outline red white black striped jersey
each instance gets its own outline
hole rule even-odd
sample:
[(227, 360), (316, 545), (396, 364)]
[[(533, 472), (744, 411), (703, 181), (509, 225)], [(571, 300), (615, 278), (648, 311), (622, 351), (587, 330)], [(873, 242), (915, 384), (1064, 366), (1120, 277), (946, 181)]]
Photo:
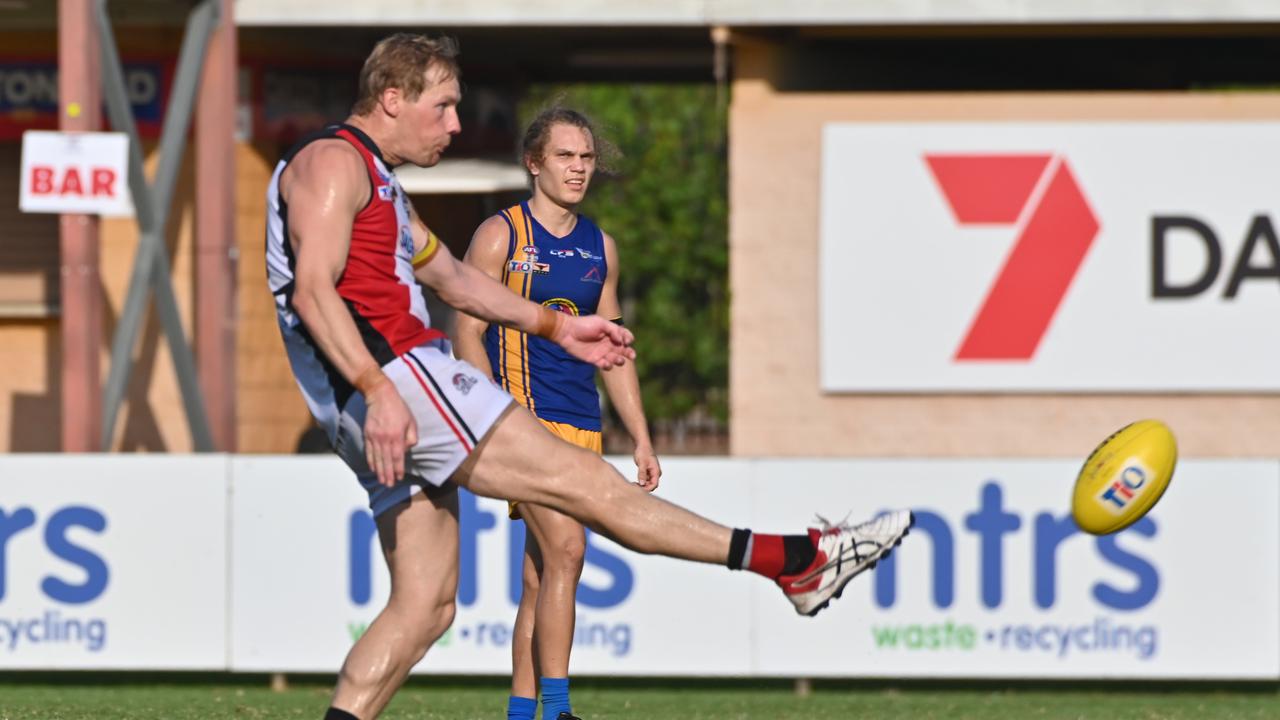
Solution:
[(296, 376), (317, 418), (339, 410), (353, 391), (349, 384), (336, 372), (301, 323), (291, 305), (294, 283), (295, 255), (289, 240), (287, 204), (279, 193), (279, 179), (291, 160), (307, 145), (320, 139), (341, 139), (351, 144), (363, 158), (370, 184), (369, 202), (355, 215), (346, 265), (336, 287), (372, 356), (382, 366), (415, 347), (445, 336), (431, 327), (425, 301), (412, 273), (414, 252), (409, 201), (372, 139), (353, 126), (338, 123), (303, 139), (289, 151), (277, 165), (268, 188), (268, 219), (266, 237), (266, 257), (269, 286), (275, 297), (278, 319)]

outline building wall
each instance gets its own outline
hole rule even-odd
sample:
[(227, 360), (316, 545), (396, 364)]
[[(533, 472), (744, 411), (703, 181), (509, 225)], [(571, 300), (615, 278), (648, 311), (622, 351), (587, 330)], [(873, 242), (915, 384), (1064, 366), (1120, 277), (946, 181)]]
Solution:
[(1107, 93), (1045, 94), (935, 93), (931, 94), (779, 92), (771, 80), (781, 73), (776, 51), (764, 43), (737, 47), (730, 119), (730, 274), (733, 291), (731, 323), (731, 452), (736, 455), (829, 456), (1083, 456), (1110, 431), (1141, 417), (1160, 417), (1176, 429), (1185, 456), (1275, 456), (1280, 453), (1280, 398), (1273, 395), (1033, 395), (962, 394), (883, 395), (825, 394), (820, 390), (818, 358), (818, 264), (821, 127), (834, 121), (1280, 119), (1280, 93)]

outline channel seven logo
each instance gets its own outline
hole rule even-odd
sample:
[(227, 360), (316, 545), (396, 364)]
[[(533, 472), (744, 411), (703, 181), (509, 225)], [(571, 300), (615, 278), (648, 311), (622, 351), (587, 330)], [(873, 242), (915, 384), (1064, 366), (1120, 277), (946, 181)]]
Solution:
[[(498, 514), (481, 508), (475, 495), (459, 488), (459, 564), (458, 605), (469, 608), (478, 601), (481, 590), (479, 579), (480, 563), (501, 562), (502, 558), (480, 557), (480, 535), (498, 530), (500, 518)], [(591, 574), (598, 579), (602, 573), (606, 581), (598, 585), (583, 580), (578, 586), (577, 603), (581, 606), (599, 609), (613, 608), (624, 603), (634, 590), (635, 572), (624, 559), (593, 542), (593, 534), (588, 531), (583, 565), (596, 571)], [(368, 511), (360, 510), (351, 513), (348, 522), (349, 558), (348, 595), (354, 605), (367, 605), (373, 598), (374, 557), (378, 556), (376, 524)], [(505, 550), (506, 596), (512, 606), (518, 605), (521, 596), (524, 543), (524, 523), (507, 520), (503, 515), (508, 530)]]
[[(1051, 608), (1057, 600), (1059, 547), (1069, 539), (1082, 533), (1069, 512), (1060, 516), (1047, 512), (1037, 513), (1025, 530), (1023, 516), (1005, 509), (1003, 489), (996, 481), (988, 481), (981, 487), (977, 509), (963, 516), (963, 529), (978, 536), (980, 601), (987, 608), (999, 608), (1004, 600), (1004, 548), (1006, 535), (1030, 535), (1033, 562), (1031, 581), (1034, 603), (1041, 609)], [(880, 563), (874, 575), (874, 599), (879, 608), (891, 608), (897, 601), (897, 571), (899, 563), (915, 563), (931, 556), (925, 554), (931, 545), (932, 603), (939, 608), (950, 608), (955, 601), (956, 573), (956, 531), (943, 514), (925, 509), (913, 509), (917, 523), (913, 530), (913, 542)], [(1146, 607), (1156, 598), (1160, 585), (1160, 575), (1155, 564), (1147, 558), (1119, 544), (1137, 537), (1156, 538), (1157, 524), (1148, 515), (1121, 533), (1090, 538), (1102, 562), (1131, 576), (1132, 581), (1118, 586), (1099, 579), (1091, 588), (1092, 597), (1100, 605), (1114, 610), (1131, 611)], [(929, 543), (923, 544), (916, 534), (928, 537)], [(1135, 476), (1129, 480), (1140, 484), (1140, 479)]]

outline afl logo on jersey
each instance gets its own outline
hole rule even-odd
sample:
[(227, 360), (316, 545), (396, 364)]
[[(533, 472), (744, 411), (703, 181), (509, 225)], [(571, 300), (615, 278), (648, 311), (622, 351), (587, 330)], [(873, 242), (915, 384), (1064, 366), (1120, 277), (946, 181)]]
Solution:
[(566, 298), (552, 298), (542, 303), (544, 306), (556, 311), (575, 316), (579, 316), (579, 310), (577, 306), (573, 301)]
[(388, 185), (382, 185), (377, 187), (377, 193), (379, 200), (386, 202), (391, 202), (393, 199), (393, 189)]

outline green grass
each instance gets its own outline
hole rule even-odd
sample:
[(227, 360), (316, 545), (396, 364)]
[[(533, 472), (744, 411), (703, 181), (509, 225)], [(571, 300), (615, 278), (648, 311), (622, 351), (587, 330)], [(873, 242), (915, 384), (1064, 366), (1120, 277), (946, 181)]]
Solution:
[[(809, 697), (796, 697), (789, 683), (778, 681), (604, 680), (576, 679), (573, 704), (585, 720), (676, 718), (682, 720), (764, 720), (937, 719), (1028, 720), (1041, 719), (1171, 720), (1280, 719), (1280, 688), (1275, 684), (1222, 685), (1133, 683), (1099, 684), (1025, 684), (1002, 687), (987, 683), (912, 683), (894, 686), (886, 683), (816, 683)], [(0, 720), (153, 720), (321, 718), (329, 699), (330, 678), (293, 678), (287, 692), (271, 692), (264, 676), (143, 676), (123, 674), (59, 675), (10, 674), (0, 677)], [(390, 720), (505, 719), (506, 687), (500, 679), (415, 678), (400, 692), (382, 717)]]

